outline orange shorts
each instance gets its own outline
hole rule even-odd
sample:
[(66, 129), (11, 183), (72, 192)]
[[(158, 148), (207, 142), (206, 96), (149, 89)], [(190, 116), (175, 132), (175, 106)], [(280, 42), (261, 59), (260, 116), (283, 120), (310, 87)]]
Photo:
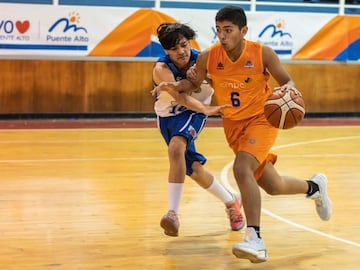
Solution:
[(271, 126), (268, 122), (263, 114), (261, 114), (251, 118), (242, 120), (235, 120), (223, 119), (223, 125), (226, 138), (229, 145), (235, 154), (241, 151), (246, 152), (254, 156), (259, 161), (260, 165), (254, 174), (257, 180), (261, 176), (267, 162), (272, 162), (274, 165), (278, 156), (270, 153), (270, 149), (274, 144), (278, 133), (278, 129)]

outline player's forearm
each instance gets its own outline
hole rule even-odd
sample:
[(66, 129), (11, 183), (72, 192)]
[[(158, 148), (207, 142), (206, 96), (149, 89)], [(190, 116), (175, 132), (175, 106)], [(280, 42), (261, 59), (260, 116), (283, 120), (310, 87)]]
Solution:
[(191, 110), (198, 112), (205, 113), (205, 106), (203, 103), (196, 99), (183, 92), (181, 93), (175, 90), (171, 89), (171, 91), (169, 88), (168, 92), (175, 100), (177, 103)]
[(209, 116), (216, 115), (222, 115), (222, 111), (227, 108), (231, 106), (229, 105), (225, 105), (217, 106), (207, 105), (192, 97), (187, 95), (188, 94), (180, 94), (184, 96), (185, 101), (184, 106), (191, 110), (202, 113)]
[(151, 91), (152, 95), (154, 96), (159, 94), (163, 91), (166, 91), (176, 99), (178, 94), (181, 93), (188, 93), (198, 88), (195, 84), (187, 80), (180, 80), (182, 81), (172, 82), (162, 82)]
[(178, 92), (183, 93), (183, 92), (188, 93), (193, 91), (197, 89), (200, 86), (198, 86), (194, 83), (186, 79), (182, 80), (181, 80), (174, 83), (174, 88), (172, 89)]
[(196, 99), (191, 97), (184, 93), (185, 94), (181, 94), (181, 97), (184, 99), (182, 100), (183, 104), (182, 105), (191, 110), (202, 113), (206, 114), (206, 107), (203, 103)]

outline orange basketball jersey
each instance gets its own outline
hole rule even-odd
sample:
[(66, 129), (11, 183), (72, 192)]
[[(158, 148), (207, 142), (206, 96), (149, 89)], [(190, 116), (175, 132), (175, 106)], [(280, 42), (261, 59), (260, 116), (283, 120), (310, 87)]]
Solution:
[(223, 118), (234, 120), (239, 120), (246, 119), (263, 112), (264, 104), (271, 91), (267, 83), (269, 79), (270, 75), (265, 71), (262, 60), (262, 45), (251, 41), (245, 41), (245, 46), (243, 51), (239, 58), (234, 62), (229, 58), (219, 42), (210, 47), (207, 65), (208, 73), (213, 82), (214, 94), (218, 105), (229, 104), (233, 106), (224, 110)]

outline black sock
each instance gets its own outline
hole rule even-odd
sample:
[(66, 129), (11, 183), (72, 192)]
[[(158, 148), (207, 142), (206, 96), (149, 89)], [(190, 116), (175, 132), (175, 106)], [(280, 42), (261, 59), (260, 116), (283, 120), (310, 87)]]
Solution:
[(260, 232), (260, 227), (258, 226), (246, 226), (250, 228), (250, 227), (254, 229), (259, 239), (260, 237), (261, 239)]
[(306, 192), (308, 196), (310, 196), (317, 192), (318, 190), (319, 192), (319, 186), (314, 182), (310, 180), (307, 180), (308, 186), (308, 191)]

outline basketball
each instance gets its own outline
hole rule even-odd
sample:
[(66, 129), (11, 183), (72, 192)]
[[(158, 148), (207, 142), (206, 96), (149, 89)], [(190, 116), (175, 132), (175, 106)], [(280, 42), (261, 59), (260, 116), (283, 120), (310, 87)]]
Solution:
[(264, 113), (269, 123), (273, 126), (280, 129), (288, 129), (292, 128), (296, 126), (301, 122), (304, 117), (305, 113), (305, 104), (300, 92), (297, 90), (290, 89), (292, 90), (275, 90), (268, 98), (265, 103), (264, 109)]

